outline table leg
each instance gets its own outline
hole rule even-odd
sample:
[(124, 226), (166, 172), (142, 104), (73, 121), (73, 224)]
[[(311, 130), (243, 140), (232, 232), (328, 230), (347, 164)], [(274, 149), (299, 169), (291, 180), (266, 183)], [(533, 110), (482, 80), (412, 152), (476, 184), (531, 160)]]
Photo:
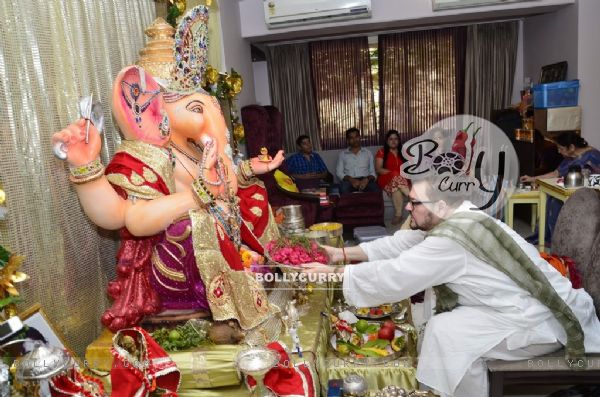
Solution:
[(539, 217), (539, 241), (540, 251), (544, 251), (545, 247), (545, 234), (546, 214), (546, 210), (547, 194), (540, 188), (540, 194)]
[(531, 232), (534, 233), (535, 231), (535, 227), (538, 220), (538, 209), (539, 209), (537, 204), (533, 203), (531, 206)]
[(513, 228), (513, 221), (514, 207), (514, 203), (509, 199), (507, 204), (506, 207), (506, 224), (511, 228)]

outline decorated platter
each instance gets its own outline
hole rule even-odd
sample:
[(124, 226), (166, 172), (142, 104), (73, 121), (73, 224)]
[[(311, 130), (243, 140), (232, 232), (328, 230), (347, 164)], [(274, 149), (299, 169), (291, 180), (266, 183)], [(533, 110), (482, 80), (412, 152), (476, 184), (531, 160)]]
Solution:
[(330, 340), (330, 347), (339, 358), (352, 363), (368, 365), (380, 364), (395, 360), (403, 356), (406, 346), (407, 337), (393, 322), (387, 321), (383, 323), (375, 322), (370, 322), (362, 319), (353, 324), (349, 324), (333, 315), (330, 318), (332, 330)]
[(350, 307), (349, 310), (359, 318), (370, 320), (376, 320), (385, 318), (397, 313), (398, 313), (402, 310), (402, 306), (398, 303), (391, 304), (384, 304), (376, 307), (364, 308), (360, 308)]

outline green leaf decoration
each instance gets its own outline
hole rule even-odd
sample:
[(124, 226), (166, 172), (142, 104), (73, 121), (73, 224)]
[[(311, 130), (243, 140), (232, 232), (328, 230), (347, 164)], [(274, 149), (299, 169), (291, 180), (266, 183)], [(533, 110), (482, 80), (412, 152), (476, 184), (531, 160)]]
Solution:
[(10, 252), (0, 245), (0, 268), (3, 268), (8, 262), (12, 254)]

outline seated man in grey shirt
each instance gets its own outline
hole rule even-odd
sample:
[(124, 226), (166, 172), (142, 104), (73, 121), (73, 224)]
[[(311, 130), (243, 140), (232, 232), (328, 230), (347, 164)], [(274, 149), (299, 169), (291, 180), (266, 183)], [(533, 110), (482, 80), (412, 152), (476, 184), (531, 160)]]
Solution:
[(353, 127), (346, 131), (346, 137), (349, 147), (340, 153), (337, 162), (336, 173), (341, 182), (340, 193), (345, 194), (361, 191), (368, 192), (379, 192), (380, 189), (376, 182), (376, 178), (373, 155), (370, 151), (361, 147), (360, 132), (357, 128)]

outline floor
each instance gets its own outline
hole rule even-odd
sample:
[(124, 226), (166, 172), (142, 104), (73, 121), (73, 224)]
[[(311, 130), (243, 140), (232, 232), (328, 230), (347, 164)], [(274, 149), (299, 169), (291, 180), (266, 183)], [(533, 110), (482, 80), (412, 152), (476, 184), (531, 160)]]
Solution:
[[(521, 386), (514, 388), (508, 388), (505, 392), (505, 396), (516, 397), (546, 397), (559, 390), (563, 390), (569, 388), (566, 386)], [(522, 237), (528, 237), (532, 234), (529, 222), (516, 218), (514, 220), (514, 228)], [(392, 234), (398, 230), (399, 230), (401, 225), (391, 225), (391, 218), (386, 212), (386, 218), (385, 222), (388, 233)], [(408, 213), (404, 210), (403, 220), (407, 219)]]

